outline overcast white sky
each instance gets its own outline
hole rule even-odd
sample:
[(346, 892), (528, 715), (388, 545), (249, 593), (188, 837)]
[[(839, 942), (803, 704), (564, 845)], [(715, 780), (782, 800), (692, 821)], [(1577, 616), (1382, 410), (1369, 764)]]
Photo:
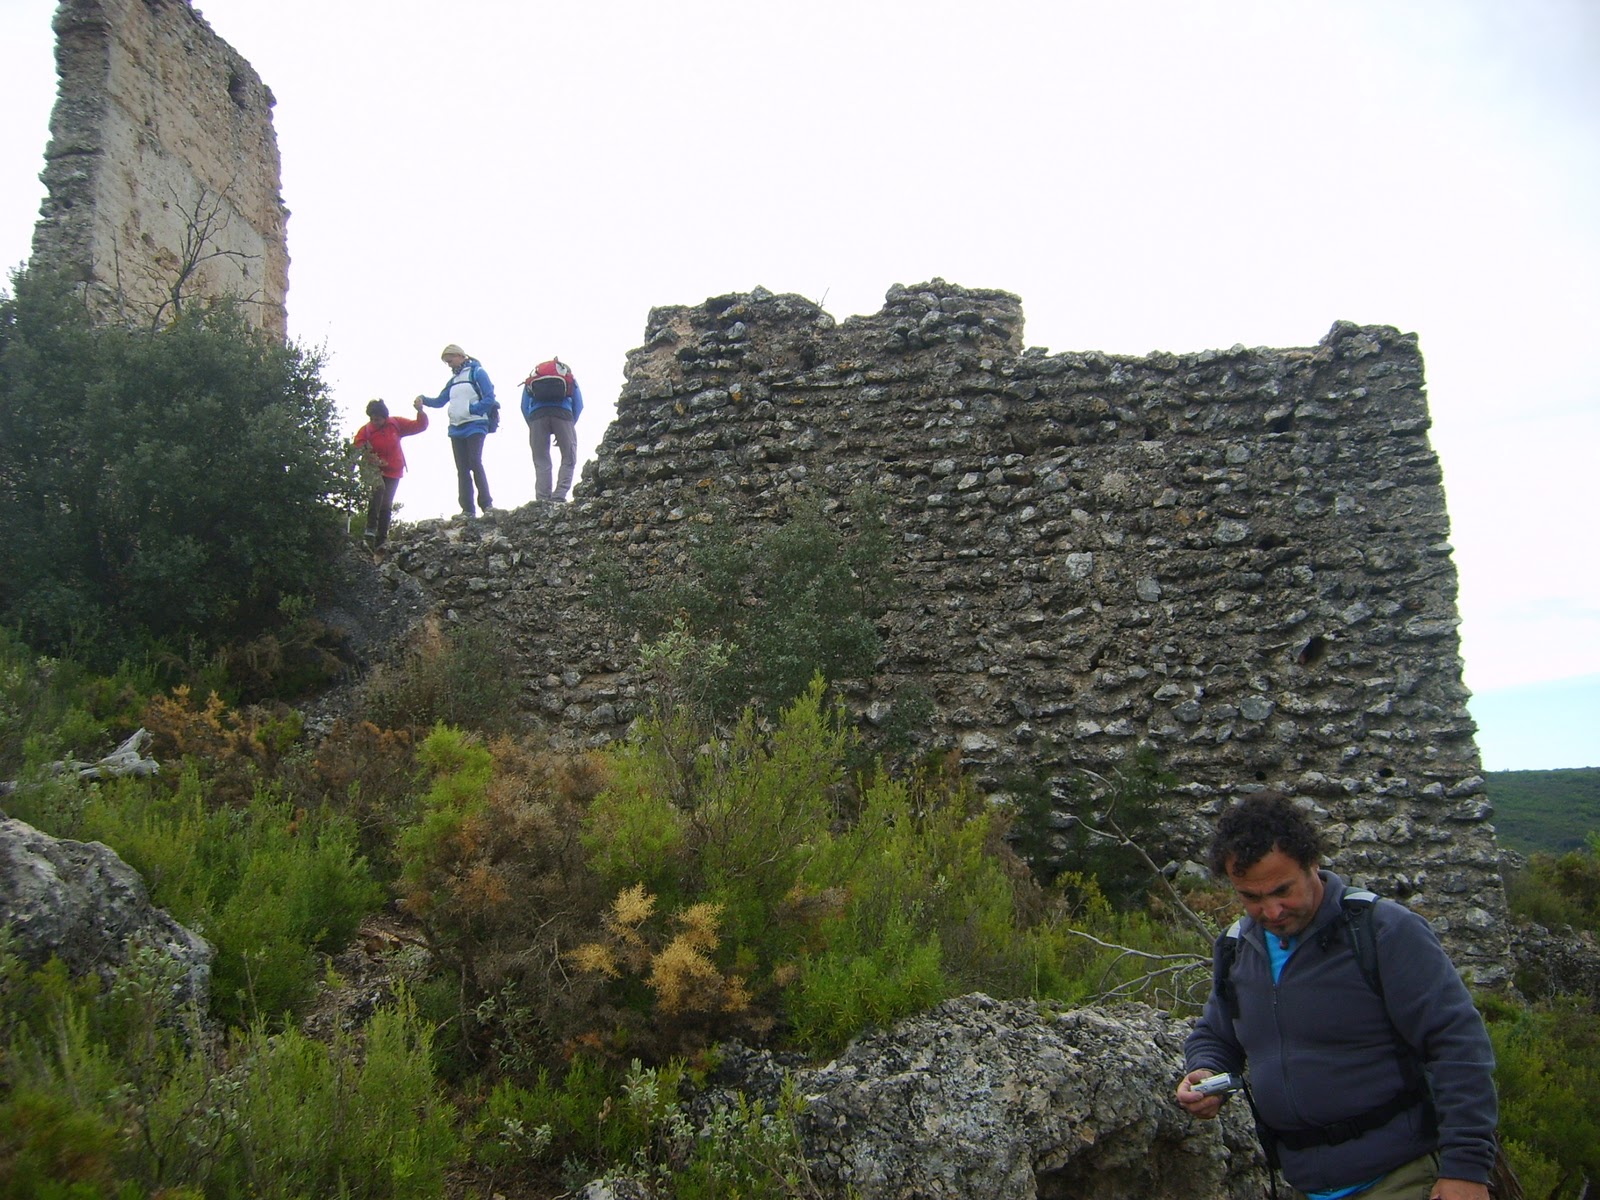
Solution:
[[(441, 345), (457, 340), (480, 359), (507, 398), (533, 362), (560, 352), (585, 385), (580, 454), (597, 445), (649, 309), (760, 286), (819, 299), (837, 318), (878, 309), (887, 288), (934, 278), (1020, 294), (1032, 346), (1127, 353), (1315, 344), (1337, 318), (1419, 333), (1461, 580), (1464, 655), (1488, 768), (1600, 765), (1600, 552), (1593, 487), (1600, 432), (1600, 5), (1590, 0), (1033, 0), (746, 0), (598, 0), (549, 6), (502, 0), (201, 0), (196, 6), (272, 87), (289, 222), (291, 334), (329, 352), (328, 378), (352, 432), (373, 395), (399, 405), (442, 386)], [(28, 253), (55, 85), (50, 0), (0, 0), (0, 264), (19, 265)], [(403, 518), (453, 512), (455, 477), (440, 429), (409, 440)], [(533, 494), (526, 442), (514, 415), (486, 455), (496, 502), (516, 507)], [(1513, 695), (1522, 732), (1484, 714)], [(1539, 696), (1560, 694), (1559, 709), (1541, 715)]]

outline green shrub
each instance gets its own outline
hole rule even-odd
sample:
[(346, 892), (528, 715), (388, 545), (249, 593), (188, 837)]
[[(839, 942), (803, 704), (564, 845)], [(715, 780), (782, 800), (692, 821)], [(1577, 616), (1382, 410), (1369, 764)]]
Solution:
[(545, 1073), (532, 1088), (503, 1083), (490, 1094), (473, 1124), (475, 1161), (495, 1172), (495, 1180), (523, 1182), (561, 1165), (568, 1184), (599, 1176), (641, 1181), (655, 1194), (686, 1200), (792, 1200), (819, 1195), (810, 1183), (794, 1122), (803, 1102), (787, 1085), (770, 1110), (737, 1098), (732, 1105), (718, 1104), (700, 1118), (691, 1119), (681, 1094), (690, 1076), (680, 1060), (647, 1069), (636, 1059), (626, 1071), (601, 1071), (579, 1060), (570, 1067), (558, 1087)]
[[(474, 1120), (472, 1130), (475, 1160), (485, 1165), (514, 1175), (541, 1162), (568, 1164), (569, 1172), (598, 1175), (611, 1165), (629, 1161), (635, 1148), (649, 1140), (649, 1115), (617, 1103), (625, 1076), (581, 1055), (570, 1063), (557, 1084), (549, 1069), (541, 1069), (530, 1087), (504, 1080), (492, 1090)], [(671, 1067), (668, 1072), (674, 1091), (681, 1067)]]
[(391, 882), (401, 869), (398, 845), (401, 830), (416, 821), (420, 803), (417, 764), (413, 737), (408, 731), (381, 729), (369, 721), (337, 722), (311, 753), (299, 753), (285, 762), (284, 796), (298, 807), (309, 807), (325, 801), (331, 809), (349, 819), (357, 830), (358, 849), (380, 879)]
[(113, 1161), (119, 1139), (117, 1126), (103, 1113), (78, 1108), (65, 1093), (32, 1086), (21, 1086), (0, 1097), (0, 1197), (4, 1200), (99, 1200), (104, 1197), (141, 1195), (130, 1183), (127, 1190), (117, 1189)]
[(836, 526), (815, 501), (795, 501), (785, 520), (751, 543), (740, 542), (734, 522), (711, 508), (697, 515), (689, 553), (690, 573), (640, 586), (620, 564), (599, 562), (595, 567), (594, 601), (618, 621), (653, 644), (671, 634), (700, 646), (700, 653), (686, 662), (656, 659), (657, 677), (668, 699), (688, 691), (718, 720), (736, 714), (752, 699), (770, 713), (799, 696), (818, 673), (829, 682), (872, 674), (882, 647), (873, 620), (885, 610), (892, 593), (888, 539), (882, 514), (866, 491), (835, 515)]
[(425, 627), (397, 664), (376, 667), (366, 684), (364, 712), (368, 720), (381, 727), (421, 732), (442, 724), (487, 735), (506, 732), (516, 728), (518, 682), (515, 673), (497, 667), (504, 651), (492, 629), (481, 625), (463, 625), (446, 632), (436, 624)]
[(147, 698), (160, 688), (153, 670), (124, 667), (111, 677), (97, 676), (73, 660), (36, 655), (13, 630), (0, 626), (0, 779), (13, 780), (24, 774), (27, 766), (63, 759), (95, 761), (137, 726)]
[(864, 1028), (885, 1026), (929, 1007), (951, 994), (951, 987), (942, 968), (940, 943), (926, 939), (922, 930), (909, 920), (901, 919), (874, 926), (874, 932), (883, 942), (869, 950), (836, 945), (814, 955), (805, 964), (801, 980), (786, 996), (786, 1009), (797, 1043), (817, 1052), (835, 1051)]
[(807, 927), (789, 904), (804, 865), (837, 816), (845, 750), (852, 740), (839, 710), (825, 706), (819, 677), (766, 729), (749, 708), (726, 743), (679, 742), (693, 730), (672, 722), (644, 721), (628, 743), (609, 751), (609, 785), (589, 806), (582, 832), (591, 867), (613, 901), (600, 923), (606, 934), (585, 944), (574, 957), (591, 976), (608, 978), (607, 991), (636, 1040), (624, 1044), (647, 1056), (689, 1052), (732, 1030), (731, 1020), (771, 1023), (766, 1014), (750, 1010), (751, 985), (775, 998), (772, 975), (795, 957)]
[(355, 506), (355, 487), (317, 355), (255, 331), (231, 307), (193, 308), (159, 332), (93, 323), (66, 281), (25, 271), (14, 278), (14, 294), (0, 296), (0, 512), (0, 622), (18, 625), (29, 644), (51, 653), (66, 652), (105, 671), (152, 644), (217, 646), (253, 636), (277, 622), (280, 602), (320, 578), (340, 534), (336, 505)]
[[(646, 721), (637, 726), (635, 737), (609, 752), (610, 784), (585, 811), (581, 827), (582, 841), (590, 866), (605, 888), (614, 893), (637, 883), (670, 907), (676, 907), (692, 880), (692, 758), (698, 756), (698, 749), (676, 750), (659, 723)], [(690, 757), (688, 769), (681, 768), (674, 755)], [(674, 800), (681, 794), (685, 803)]]
[(327, 1048), (292, 1031), (270, 1036), (259, 1022), (242, 1043), (248, 1085), (238, 1091), (237, 1158), (229, 1165), (243, 1194), (280, 1197), (345, 1195), (390, 1198), (433, 1198), (443, 1193), (445, 1172), (462, 1150), (454, 1128), (454, 1110), (438, 1095), (431, 1069), (431, 1034), (418, 1022), (411, 1004), (403, 995), (395, 1006), (378, 1011), (368, 1025), (360, 1046), (351, 1035), (339, 1033)]
[(1537, 853), (1529, 857), (1525, 868), (1509, 873), (1507, 880), (1507, 903), (1513, 914), (1551, 928), (1570, 926), (1577, 930), (1600, 933), (1600, 834), (1590, 833), (1587, 849), (1570, 851), (1559, 856)]
[(441, 1195), (446, 1170), (460, 1153), (453, 1111), (440, 1097), (432, 1076), (430, 1035), (405, 997), (375, 1013), (361, 1037), (341, 1032), (325, 1047), (292, 1030), (271, 1034), (260, 1020), (210, 1055), (195, 1020), (173, 1008), (172, 964), (152, 953), (133, 960), (102, 996), (64, 984), (58, 962), (30, 972), (0, 945), (0, 1025), (9, 1035), (0, 1063), (0, 1196), (139, 1197), (155, 1194), (180, 1198), (341, 1196), (385, 1199)]
[[(565, 1040), (590, 1021), (593, 983), (575, 978), (562, 961), (563, 952), (594, 934), (604, 901), (585, 863), (578, 835), (581, 812), (606, 781), (602, 761), (588, 756), (561, 759), (500, 738), (486, 748), (460, 731), (440, 726), (418, 746), (418, 761), (428, 774), (416, 821), (401, 832), (401, 888), (405, 907), (418, 918), (443, 974), (452, 980), (453, 1011), (430, 1006), (430, 1011), (452, 1024), (452, 1064), (521, 1071), (557, 1057)], [(520, 1046), (507, 1054), (508, 1026), (516, 1029)]]
[(1492, 996), (1478, 997), (1495, 1050), (1503, 1136), (1527, 1195), (1560, 1200), (1578, 1200), (1584, 1180), (1600, 1180), (1600, 1118), (1592, 1101), (1600, 1092), (1600, 1014), (1578, 1000), (1562, 999), (1525, 1006)]
[(868, 789), (860, 814), (851, 825), (820, 844), (802, 874), (802, 888), (809, 895), (842, 895), (844, 903), (813, 930), (801, 973), (785, 996), (798, 1039), (820, 1048), (836, 1046), (862, 1023), (883, 1024), (951, 995), (978, 987), (997, 995), (1026, 994), (1034, 977), (1016, 895), (1026, 873), (1011, 862), (1000, 836), (1004, 825), (957, 776), (931, 771), (908, 781), (881, 776)]
[[(1062, 871), (1095, 880), (1098, 889), (1119, 911), (1136, 911), (1146, 906), (1153, 879), (1149, 864), (1138, 848), (1163, 844), (1161, 800), (1176, 778), (1163, 771), (1150, 750), (1140, 750), (1130, 763), (1105, 776), (1081, 770), (1063, 781), (1042, 767), (1034, 776), (1008, 779), (1005, 788), (1015, 804), (1014, 845), (1047, 888)], [(1058, 812), (1064, 808), (1076, 818), (1065, 830), (1058, 827)]]

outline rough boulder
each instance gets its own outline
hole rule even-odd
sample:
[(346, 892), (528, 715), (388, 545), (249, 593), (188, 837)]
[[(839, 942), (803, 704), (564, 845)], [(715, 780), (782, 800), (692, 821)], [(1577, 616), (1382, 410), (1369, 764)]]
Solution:
[[(1050, 1200), (1178, 1200), (1255, 1200), (1266, 1192), (1266, 1181), (1245, 1105), (1229, 1104), (1221, 1121), (1194, 1122), (1172, 1100), (1187, 1024), (1139, 1004), (1051, 1013), (1031, 1003), (999, 1001), (976, 994), (945, 1002), (890, 1029), (862, 1036), (827, 1066), (792, 1072), (805, 1102), (799, 1129), (812, 1180), (824, 1196), (854, 1195), (862, 1200)], [(725, 1059), (719, 1084), (770, 1098), (783, 1070), (762, 1054), (738, 1051)]]
[(10, 927), (23, 960), (41, 966), (53, 953), (77, 976), (93, 970), (108, 979), (138, 948), (153, 948), (183, 967), (177, 1002), (194, 1002), (203, 1012), (208, 998), (213, 947), (152, 903), (143, 881), (133, 869), (105, 845), (54, 838), (21, 821), (0, 817), (0, 927)]

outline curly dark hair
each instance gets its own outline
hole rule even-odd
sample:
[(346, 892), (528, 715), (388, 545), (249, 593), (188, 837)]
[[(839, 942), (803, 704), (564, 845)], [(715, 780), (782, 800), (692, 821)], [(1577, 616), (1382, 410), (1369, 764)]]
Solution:
[(1226, 809), (1219, 820), (1209, 854), (1208, 866), (1215, 877), (1226, 878), (1230, 862), (1235, 869), (1247, 869), (1276, 849), (1286, 854), (1303, 867), (1310, 867), (1319, 862), (1323, 854), (1323, 842), (1319, 831), (1307, 813), (1281, 792), (1263, 792), (1249, 796)]

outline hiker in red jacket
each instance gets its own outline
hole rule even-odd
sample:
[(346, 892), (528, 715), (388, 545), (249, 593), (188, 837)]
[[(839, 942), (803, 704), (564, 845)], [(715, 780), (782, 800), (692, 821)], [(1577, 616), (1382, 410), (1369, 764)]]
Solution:
[(387, 539), (395, 495), (406, 466), (401, 443), (401, 438), (426, 430), (428, 419), (420, 399), (414, 402), (416, 418), (390, 417), (384, 400), (376, 399), (367, 404), (368, 423), (356, 432), (353, 441), (355, 447), (365, 447), (380, 471), (380, 478), (373, 488), (368, 509), (365, 537), (370, 547), (377, 550)]

